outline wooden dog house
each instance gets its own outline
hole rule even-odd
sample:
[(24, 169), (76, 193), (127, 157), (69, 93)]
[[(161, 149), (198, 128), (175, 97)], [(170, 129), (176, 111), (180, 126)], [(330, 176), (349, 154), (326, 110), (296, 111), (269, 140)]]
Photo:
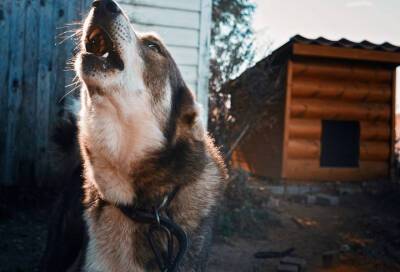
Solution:
[[(270, 104), (269, 116), (275, 116), (273, 124), (256, 129), (258, 133), (250, 133), (242, 139), (235, 149), (232, 157), (233, 165), (247, 170), (258, 176), (295, 180), (314, 181), (331, 180), (351, 181), (384, 178), (389, 176), (394, 155), (395, 119), (395, 71), (400, 62), (400, 48), (387, 43), (378, 45), (366, 41), (357, 43), (346, 40), (332, 41), (322, 38), (311, 40), (300, 36), (296, 36), (254, 67), (267, 69), (272, 65), (281, 66), (284, 80), (283, 84), (273, 84), (272, 90), (264, 90), (271, 95), (282, 92), (281, 98)], [(251, 75), (253, 67), (245, 72)], [(235, 108), (235, 96), (231, 103)], [(276, 79), (272, 72), (271, 79)], [(239, 77), (237, 81), (241, 81), (243, 77)], [(242, 90), (247, 88), (242, 84)]]

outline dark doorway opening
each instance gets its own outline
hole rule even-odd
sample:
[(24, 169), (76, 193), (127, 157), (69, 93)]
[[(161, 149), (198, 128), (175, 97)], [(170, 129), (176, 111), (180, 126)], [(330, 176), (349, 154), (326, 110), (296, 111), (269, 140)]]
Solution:
[(326, 120), (322, 120), (321, 150), (320, 165), (322, 167), (359, 167), (360, 142), (360, 125), (358, 121), (348, 121)]

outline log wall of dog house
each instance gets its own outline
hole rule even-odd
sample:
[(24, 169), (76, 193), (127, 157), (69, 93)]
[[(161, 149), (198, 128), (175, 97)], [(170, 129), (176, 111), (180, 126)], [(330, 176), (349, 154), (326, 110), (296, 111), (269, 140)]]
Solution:
[[(393, 71), (392, 69), (366, 63), (330, 61), (319, 61), (311, 59), (301, 59), (289, 62), (288, 74), (285, 127), (284, 154), (282, 173), (283, 178), (298, 180), (355, 180), (387, 177), (389, 173), (389, 165), (391, 153), (392, 122)], [(322, 167), (320, 162), (321, 154), (321, 138), (323, 127), (323, 120), (352, 121), (359, 122), (360, 133), (359, 138), (359, 162), (357, 167)]]

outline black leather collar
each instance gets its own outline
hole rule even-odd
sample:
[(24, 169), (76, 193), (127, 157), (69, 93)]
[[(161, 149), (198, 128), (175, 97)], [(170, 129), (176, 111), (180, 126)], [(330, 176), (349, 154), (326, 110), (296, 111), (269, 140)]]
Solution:
[[(118, 205), (112, 204), (122, 211), (125, 216), (138, 223), (149, 224), (150, 226), (146, 236), (155, 258), (159, 267), (161, 272), (173, 272), (178, 271), (179, 266), (188, 248), (188, 240), (185, 231), (177, 224), (172, 219), (168, 210), (170, 204), (173, 200), (180, 188), (178, 185), (174, 190), (165, 196), (159, 205), (148, 208), (145, 208), (132, 205)], [(167, 239), (167, 248), (161, 248), (160, 243), (156, 243), (156, 238), (160, 235), (164, 235)], [(174, 241), (177, 241), (177, 246), (175, 249)]]

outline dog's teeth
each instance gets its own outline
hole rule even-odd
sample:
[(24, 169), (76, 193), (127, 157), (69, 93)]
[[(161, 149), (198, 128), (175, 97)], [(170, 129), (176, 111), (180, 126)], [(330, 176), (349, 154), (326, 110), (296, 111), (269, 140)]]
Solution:
[(107, 52), (102, 55), (103, 58), (107, 58), (109, 56), (109, 52)]

